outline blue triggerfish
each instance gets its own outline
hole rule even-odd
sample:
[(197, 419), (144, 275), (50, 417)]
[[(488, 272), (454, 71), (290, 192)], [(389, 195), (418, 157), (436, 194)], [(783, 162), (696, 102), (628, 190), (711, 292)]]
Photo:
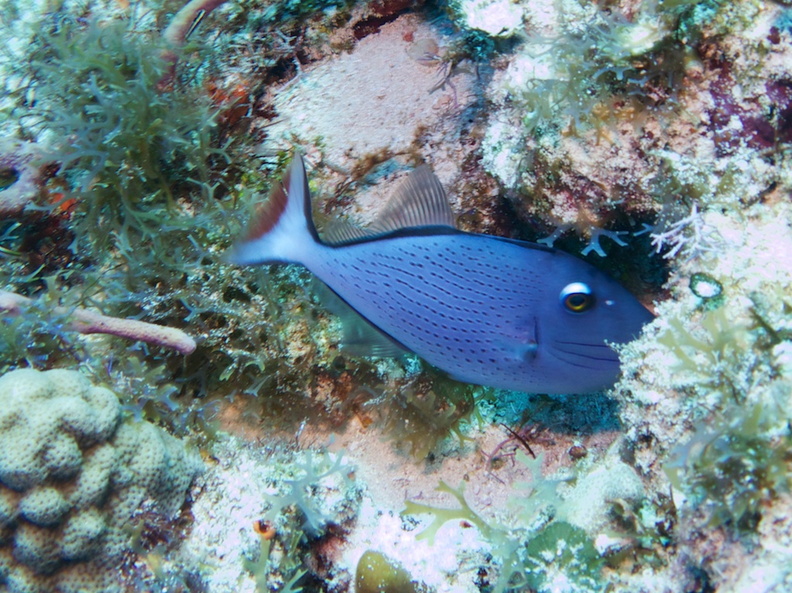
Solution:
[[(619, 374), (619, 358), (609, 344), (631, 341), (653, 316), (628, 291), (604, 273), (576, 257), (543, 245), (457, 230), (443, 188), (428, 166), (417, 167), (407, 178), (374, 224), (365, 229), (342, 223), (319, 237), (312, 220), (309, 190), (303, 161), (298, 155), (255, 217), (245, 239), (231, 251), (230, 262), (247, 265), (297, 263), (307, 268), (370, 325), (370, 330), (393, 348), (411, 351), (459, 381), (518, 391), (549, 393), (588, 393), (612, 386)], [(374, 353), (389, 353), (385, 347)]]

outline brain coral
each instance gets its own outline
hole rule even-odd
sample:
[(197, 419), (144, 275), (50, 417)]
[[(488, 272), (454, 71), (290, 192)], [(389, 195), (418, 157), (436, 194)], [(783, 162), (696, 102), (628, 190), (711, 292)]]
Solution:
[(142, 507), (167, 519), (177, 516), (189, 486), (202, 467), (198, 455), (187, 450), (182, 442), (150, 423), (123, 421), (118, 398), (110, 390), (94, 386), (77, 371), (55, 370), (43, 372), (28, 369), (12, 371), (0, 377), (0, 593), (70, 593), (99, 591), (109, 593), (121, 590), (119, 564), (132, 545), (129, 522)]

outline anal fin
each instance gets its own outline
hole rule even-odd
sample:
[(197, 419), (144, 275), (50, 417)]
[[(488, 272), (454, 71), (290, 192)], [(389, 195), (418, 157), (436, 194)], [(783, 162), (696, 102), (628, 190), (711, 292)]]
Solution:
[(322, 282), (317, 280), (314, 287), (316, 294), (327, 308), (341, 319), (343, 331), (341, 347), (344, 352), (356, 356), (398, 357), (411, 352), (394, 340), (362, 316), (352, 307)]

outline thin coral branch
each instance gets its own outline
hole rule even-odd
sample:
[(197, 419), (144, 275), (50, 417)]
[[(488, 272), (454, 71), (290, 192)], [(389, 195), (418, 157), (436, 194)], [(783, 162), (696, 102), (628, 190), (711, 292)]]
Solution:
[(163, 32), (162, 36), (168, 47), (163, 54), (164, 60), (170, 63), (170, 67), (158, 84), (159, 90), (166, 90), (173, 80), (175, 66), (177, 59), (175, 49), (182, 46), (189, 35), (206, 16), (216, 8), (228, 0), (191, 0), (175, 14), (171, 22)]
[(202, 19), (212, 11), (227, 0), (191, 0), (174, 15), (173, 19), (163, 33), (163, 38), (172, 46), (178, 46), (182, 45), (189, 34)]
[[(196, 343), (193, 338), (181, 330), (132, 319), (118, 318), (108, 316), (81, 308), (71, 309), (64, 307), (54, 307), (51, 312), (55, 315), (62, 315), (70, 318), (70, 328), (79, 333), (86, 334), (101, 333), (129, 339), (142, 341), (175, 350), (184, 355), (192, 353), (196, 347)], [(11, 314), (19, 314), (26, 308), (34, 303), (32, 299), (10, 292), (0, 290), (0, 312), (5, 312)]]
[(651, 233), (651, 244), (659, 254), (664, 248), (668, 251), (663, 255), (663, 259), (672, 259), (681, 251), (687, 252), (688, 256), (686, 261), (689, 261), (702, 253), (719, 251), (721, 247), (721, 239), (716, 229), (706, 223), (702, 215), (698, 210), (698, 206), (694, 202), (689, 215), (668, 226), (664, 232)]

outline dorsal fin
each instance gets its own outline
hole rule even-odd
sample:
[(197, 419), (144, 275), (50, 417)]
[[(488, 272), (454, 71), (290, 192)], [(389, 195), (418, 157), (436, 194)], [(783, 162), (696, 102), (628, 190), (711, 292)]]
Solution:
[(361, 227), (345, 220), (336, 220), (327, 225), (322, 231), (321, 236), (322, 241), (330, 245), (340, 245), (365, 239), (406, 228), (433, 226), (444, 226), (455, 228), (454, 216), (449, 206), (442, 186), (428, 165), (422, 165), (411, 172), (405, 180), (399, 185), (386, 206), (373, 223), (366, 227)]
[(370, 237), (378, 233), (372, 233), (369, 229), (358, 226), (346, 220), (339, 219), (331, 222), (322, 229), (321, 238), (324, 243), (331, 245), (338, 245), (356, 241)]
[(405, 228), (429, 226), (444, 226), (455, 227), (454, 217), (447, 200), (443, 187), (428, 165), (423, 165), (413, 170), (397, 189), (385, 208), (367, 230), (380, 233), (394, 231)]

